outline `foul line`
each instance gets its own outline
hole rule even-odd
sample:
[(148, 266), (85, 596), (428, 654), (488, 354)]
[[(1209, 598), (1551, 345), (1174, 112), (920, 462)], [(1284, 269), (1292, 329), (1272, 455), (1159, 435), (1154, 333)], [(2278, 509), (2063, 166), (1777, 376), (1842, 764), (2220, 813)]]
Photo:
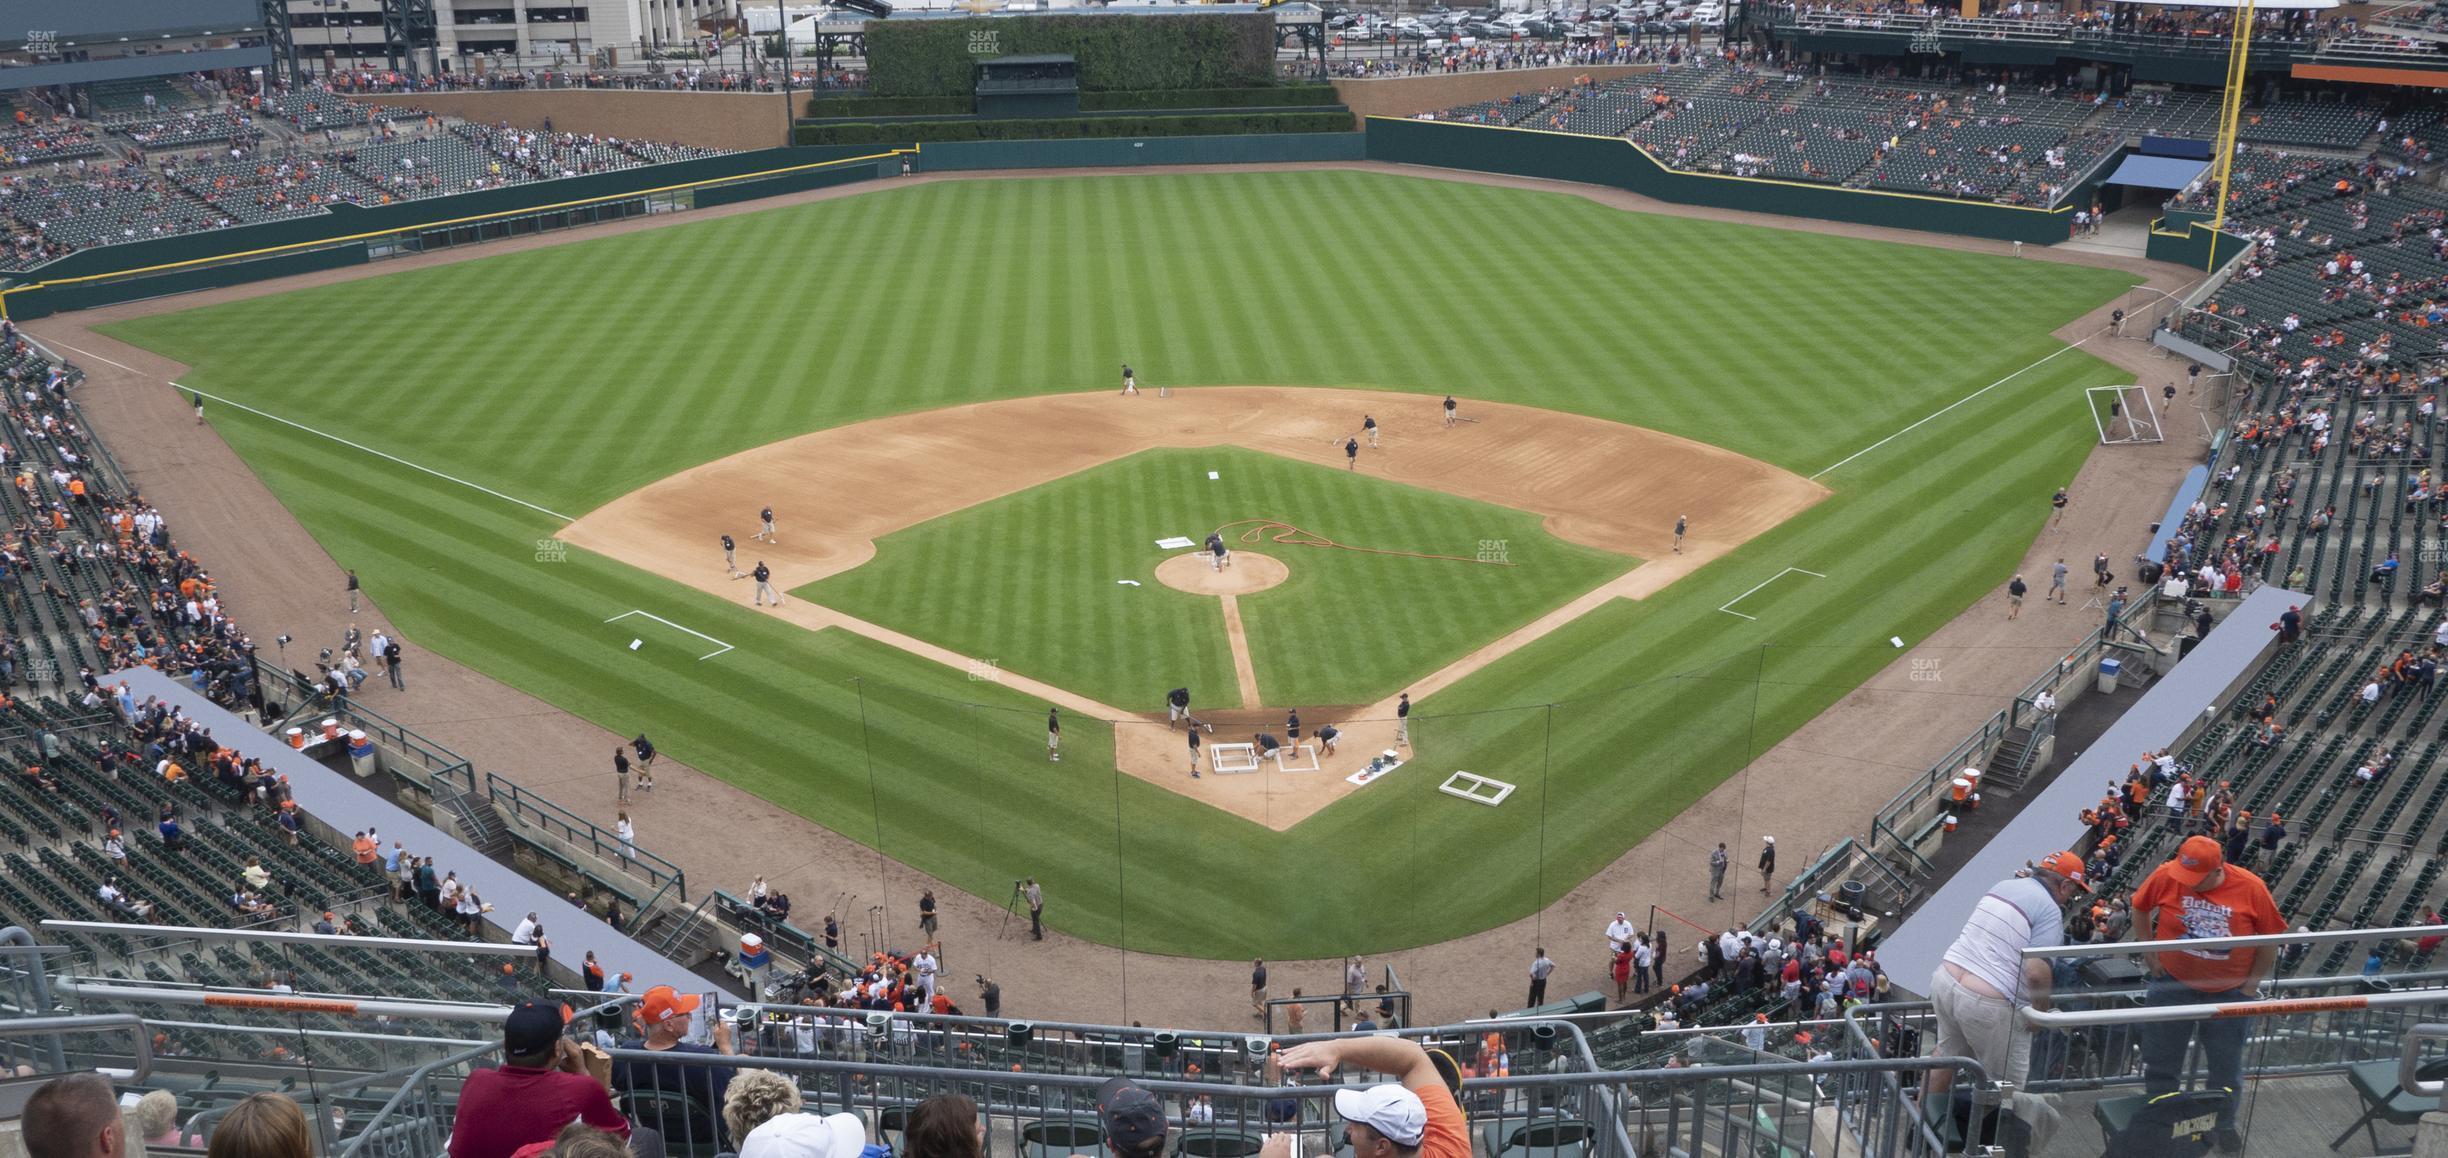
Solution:
[(716, 638), (683, 626), (656, 615), (639, 610), (634, 609), (604, 620), (608, 624), (630, 616), (642, 616), (675, 629), (719, 645), (719, 649), (699, 657), (700, 661), (706, 660), (735, 649), (733, 645)]
[(575, 522), (572, 517), (458, 477), (450, 475), (353, 441), (217, 395), (170, 382), (173, 388), (202, 396), (219, 404), (260, 416), (285, 425), (341, 444), (426, 474), (473, 489), (514, 504), (548, 515), (564, 523)]
[[(458, 478), (327, 432), (319, 430), (224, 397), (194, 389), (172, 380), (160, 379), (176, 390), (196, 394), (220, 404), (263, 417), (438, 478), (461, 485), (553, 517), (565, 523), (576, 521), (572, 517), (464, 479)], [(59, 341), (58, 346), (87, 358), (131, 373), (152, 377), (144, 371), (101, 355)]]
[(1758, 617), (1730, 610), (1734, 604), (1790, 573), (1799, 573), (1819, 578), (1826, 578), (1826, 575), (1793, 567), (1787, 567), (1722, 605), (1718, 610), (1749, 620), (1756, 621)]
[(1881, 447), (1960, 406), (2057, 357), (2078, 349), (2091, 338), (2086, 338), (2063, 347), (1936, 411), (1844, 459), (1807, 477), (1814, 481)]

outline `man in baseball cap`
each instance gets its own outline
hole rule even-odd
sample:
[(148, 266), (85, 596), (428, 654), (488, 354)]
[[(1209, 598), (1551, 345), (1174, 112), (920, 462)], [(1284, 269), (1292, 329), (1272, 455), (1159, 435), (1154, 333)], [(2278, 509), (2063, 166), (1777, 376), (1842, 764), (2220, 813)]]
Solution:
[(1155, 1095), (1127, 1078), (1113, 1078), (1098, 1088), (1095, 1103), (1104, 1143), (1117, 1158), (1153, 1158), (1163, 1153), (1168, 1127), (1168, 1120), (1162, 1101)]
[[(2049, 1008), (2052, 974), (2048, 960), (2024, 960), (2020, 951), (2064, 944), (2063, 907), (2088, 888), (2083, 859), (2069, 851), (2058, 851), (2035, 861), (2027, 871), (1997, 884), (1978, 901), (1932, 977), (1929, 993), (1937, 1014), (1937, 1052), (1943, 1056), (1968, 1056), (1978, 1060), (1991, 1080), (2010, 1083), (2016, 1088), (2014, 1111), (2032, 1130), (2031, 1152), (2044, 1148), (2059, 1121), (2050, 1101), (2021, 1091), (2029, 1076), (2031, 1034), (2020, 1018), (2021, 1008)], [(1932, 1070), (1928, 1090), (1934, 1100), (1949, 1095), (1953, 1074)]]
[(698, 995), (680, 993), (668, 985), (656, 985), (643, 994), (634, 1017), (640, 1035), (619, 1041), (619, 1047), (667, 1053), (672, 1060), (648, 1063), (614, 1062), (611, 1084), (622, 1092), (643, 1089), (682, 1093), (698, 1104), (710, 1118), (718, 1114), (733, 1068), (688, 1063), (684, 1055), (735, 1055), (732, 1025), (728, 1019), (714, 1019), (711, 1046), (682, 1041), (702, 1000)]
[(465, 1082), (455, 1111), (448, 1158), (508, 1158), (521, 1147), (552, 1140), (562, 1128), (575, 1119), (628, 1138), (631, 1125), (614, 1107), (605, 1084), (590, 1076), (578, 1045), (562, 1035), (568, 1011), (560, 1005), (526, 1002), (512, 1008), (503, 1026), (503, 1063), (499, 1068), (474, 1071)]
[[(2219, 841), (2197, 834), (2183, 841), (2175, 857), (2159, 866), (2135, 891), (2131, 900), (2137, 939), (2177, 940), (2282, 933), (2288, 930), (2264, 881), (2244, 868), (2226, 862)], [(2244, 1145), (2236, 1124), (2244, 1087), (2242, 1065), (2250, 1018), (2228, 1017), (2210, 1020), (2145, 1023), (2141, 1033), (2146, 1092), (2153, 1096), (2175, 1092), (2182, 1086), (2186, 1056), (2195, 1032), (2200, 1035), (2209, 1071), (2208, 1088), (2232, 1091), (2220, 1112), (2214, 1139), (2222, 1152), (2237, 1153)], [(2257, 1000), (2278, 959), (2276, 946), (2170, 950), (2145, 955), (2150, 976), (2145, 1005), (2188, 1005)]]
[[(1472, 1149), (1464, 1118), (1452, 1090), (1430, 1054), (1413, 1041), (1389, 1036), (1366, 1036), (1306, 1042), (1280, 1053), (1277, 1060), (1283, 1071), (1314, 1070), (1326, 1076), (1342, 1065), (1397, 1076), (1398, 1083), (1336, 1091), (1335, 1107), (1347, 1126), (1352, 1158), (1470, 1158)], [(1289, 1158), (1297, 1152), (1297, 1139), (1286, 1133), (1268, 1137), (1260, 1158)]]

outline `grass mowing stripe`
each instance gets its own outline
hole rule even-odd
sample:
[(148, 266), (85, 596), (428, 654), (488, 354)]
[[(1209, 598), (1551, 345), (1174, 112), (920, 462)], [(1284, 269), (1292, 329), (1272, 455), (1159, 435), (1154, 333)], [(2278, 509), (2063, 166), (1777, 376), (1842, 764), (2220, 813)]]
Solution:
[[(1679, 433), (1804, 471), (1815, 470), (2053, 349), (2044, 332), (2129, 284), (2115, 273), (1706, 222), (1625, 215), (1567, 196), (1346, 171), (924, 184), (123, 323), (113, 331), (198, 366), (196, 381), (247, 404), (380, 432), (394, 454), (501, 473), (503, 490), (574, 512), (683, 467), (809, 429), (950, 402), (1109, 386), (1123, 359), (1165, 384), (1281, 381), (1373, 385), (1568, 409)], [(2072, 353), (1846, 468), (1834, 498), (1649, 600), (1612, 605), (1422, 704), (1425, 757), (1522, 784), (1503, 809), (1458, 805), (1426, 778), (1388, 780), (1281, 835), (1129, 779), (1117, 834), (1108, 730), (1074, 725), (1060, 766), (1042, 760), (1041, 704), (843, 632), (807, 632), (576, 551), (564, 566), (532, 565), (527, 522), (483, 496), (233, 418), (232, 443), (337, 556), (372, 560), (362, 572), (410, 637), (617, 730), (653, 729), (679, 757), (864, 842), (876, 839), (866, 773), (873, 756), (886, 852), (991, 900), (1033, 871), (1057, 898), (1056, 926), (1098, 940), (1119, 938), (1126, 873), (1131, 947), (1156, 952), (1303, 958), (1440, 940), (1530, 912), (1743, 765), (1755, 710), (1764, 746), (1879, 668), (1887, 629), (1927, 630), (1992, 589), (2030, 541), (2030, 494), (2065, 477), (2091, 444), (2070, 392), (2115, 372)], [(1080, 651), (1128, 653), (1137, 643), (1087, 621), (1111, 575), (1089, 588), (1024, 578), (979, 600), (976, 617), (1079, 624)], [(1742, 623), (1714, 609), (1764, 573), (1806, 556), (1833, 578), (1797, 592), (1764, 687)], [(673, 618), (740, 646), (717, 662), (623, 654), (580, 609), (668, 605)], [(1433, 533), (1370, 495), (1353, 509), (1405, 536)], [(312, 324), (334, 314), (418, 319), (371, 335)], [(971, 567), (990, 539), (945, 544), (934, 566)], [(1349, 650), (1371, 665), (1412, 642), (1363, 640)], [(1331, 628), (1387, 609), (1334, 603)], [(1114, 518), (1103, 500), (1048, 519)], [(1506, 872), (1457, 872), (1455, 849)], [(787, 320), (743, 326), (743, 301)], [(1431, 223), (1427, 238), (1387, 229), (1387, 220)], [(1487, 615), (1477, 592), (1456, 590), (1455, 607)], [(1539, 803), (1550, 814), (1540, 872)]]

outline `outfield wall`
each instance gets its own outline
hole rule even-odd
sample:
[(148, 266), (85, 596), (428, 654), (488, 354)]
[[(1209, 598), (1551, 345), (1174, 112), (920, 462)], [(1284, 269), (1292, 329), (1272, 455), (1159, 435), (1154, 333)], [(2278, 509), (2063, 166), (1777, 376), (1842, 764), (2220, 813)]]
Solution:
[(1679, 171), (1668, 168), (1626, 139), (1467, 123), (1371, 117), (1365, 121), (1366, 155), (1370, 160), (1550, 179), (1621, 188), (1666, 202), (2050, 245), (2068, 239), (2073, 205), (2087, 203), (2087, 189), (2077, 189), (2060, 209), (2041, 209), (1920, 194), (1843, 188), (1821, 184)]
[(1365, 159), (1365, 135), (1354, 132), (1200, 137), (1079, 139), (1048, 141), (982, 141), (929, 143), (918, 146), (915, 167), (921, 171), (970, 171), (1012, 169), (1357, 161)]
[(2251, 239), (2235, 233), (2212, 230), (2210, 213), (2184, 210), (2171, 210), (2152, 222), (2146, 240), (2146, 256), (2152, 260), (2168, 262), (2206, 271), (2218, 268), (2253, 244)]

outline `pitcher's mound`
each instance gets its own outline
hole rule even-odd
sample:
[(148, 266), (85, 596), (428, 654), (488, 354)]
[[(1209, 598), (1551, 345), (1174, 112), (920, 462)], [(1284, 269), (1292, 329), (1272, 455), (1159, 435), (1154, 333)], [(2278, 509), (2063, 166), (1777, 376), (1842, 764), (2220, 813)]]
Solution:
[(1239, 596), (1266, 590), (1287, 581), (1289, 574), (1287, 566), (1273, 557), (1246, 551), (1232, 551), (1229, 566), (1219, 572), (1213, 568), (1210, 555), (1202, 551), (1172, 557), (1159, 564), (1155, 572), (1156, 579), (1169, 587), (1198, 594)]

